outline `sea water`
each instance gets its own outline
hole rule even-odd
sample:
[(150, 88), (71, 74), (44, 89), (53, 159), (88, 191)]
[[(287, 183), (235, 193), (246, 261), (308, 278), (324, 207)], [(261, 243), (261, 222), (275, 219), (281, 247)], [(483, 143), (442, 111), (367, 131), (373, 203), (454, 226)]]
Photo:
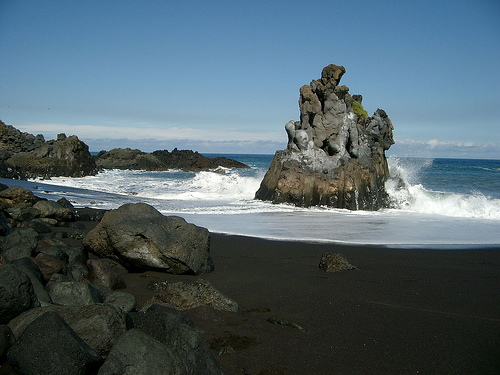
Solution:
[(89, 207), (105, 209), (114, 209), (125, 203), (147, 202), (164, 214), (182, 216), (189, 222), (208, 228), (211, 232), (255, 236), (263, 238), (411, 247), (465, 248), (500, 245), (500, 160), (436, 159), (400, 158), (392, 156), (388, 158), (391, 178), (386, 185), (393, 207), (376, 211), (353, 211), (323, 207), (302, 208), (286, 204), (276, 204), (255, 200), (254, 196), (272, 160), (273, 155), (207, 155), (206, 156), (224, 156), (235, 159), (249, 165), (250, 169), (222, 169), (197, 173), (175, 170), (163, 172), (108, 170), (93, 176), (78, 178), (59, 177), (48, 180), (16, 181), (1, 179), (2, 183), (9, 185), (17, 184), (30, 188), (39, 196), (54, 200), (65, 197), (77, 207)]

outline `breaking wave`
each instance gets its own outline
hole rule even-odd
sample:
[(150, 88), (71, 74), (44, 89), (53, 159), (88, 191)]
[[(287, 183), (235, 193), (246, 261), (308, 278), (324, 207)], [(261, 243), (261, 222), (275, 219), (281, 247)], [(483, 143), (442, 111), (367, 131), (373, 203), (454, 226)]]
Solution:
[(470, 194), (466, 194), (454, 192), (432, 190), (425, 186), (421, 180), (423, 170), (432, 166), (434, 159), (402, 159), (395, 157), (389, 157), (389, 168), (391, 177), (386, 183), (386, 189), (390, 197), (393, 208), (417, 213), (441, 215), (464, 218), (474, 218), (500, 220), (500, 199), (486, 196), (482, 193), (478, 191), (474, 191)]

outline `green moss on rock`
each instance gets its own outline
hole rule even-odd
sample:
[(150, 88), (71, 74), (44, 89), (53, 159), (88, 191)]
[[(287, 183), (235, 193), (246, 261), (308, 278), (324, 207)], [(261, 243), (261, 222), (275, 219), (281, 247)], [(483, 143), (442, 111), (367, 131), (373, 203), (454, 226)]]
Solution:
[(365, 119), (368, 118), (368, 114), (366, 110), (363, 108), (362, 104), (356, 101), (354, 101), (352, 105), (352, 108), (354, 112), (358, 118), (361, 117)]

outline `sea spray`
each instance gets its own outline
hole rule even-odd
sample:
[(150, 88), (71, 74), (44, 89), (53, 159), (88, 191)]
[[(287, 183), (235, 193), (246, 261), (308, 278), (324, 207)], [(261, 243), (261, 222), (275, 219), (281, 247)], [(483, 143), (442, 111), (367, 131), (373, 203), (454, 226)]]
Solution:
[[(428, 169), (432, 167), (434, 159), (418, 159), (389, 157), (389, 165), (391, 178), (386, 182), (386, 189), (390, 197), (392, 208), (426, 214), (433, 214), (463, 218), (475, 218), (500, 220), (500, 198), (487, 197), (482, 193), (478, 191), (472, 191), (471, 194), (466, 194), (447, 191), (436, 191), (426, 188), (422, 183), (426, 174), (429, 174)], [(441, 175), (440, 178), (446, 178), (446, 176)]]
[(213, 232), (247, 235), (268, 238), (407, 246), (433, 246), (448, 247), (496, 245), (500, 244), (500, 161), (483, 161), (473, 160), (388, 158), (392, 176), (386, 187), (393, 201), (393, 208), (376, 211), (353, 211), (323, 207), (304, 208), (283, 204), (274, 204), (253, 199), (255, 192), (270, 164), (273, 155), (245, 155), (232, 157), (253, 167), (249, 169), (228, 169), (225, 173), (205, 172), (195, 173), (176, 170), (163, 172), (108, 170), (92, 177), (76, 178), (54, 178), (50, 180), (21, 181), (1, 180), (3, 184), (27, 186), (40, 197), (55, 200), (65, 197), (77, 207), (85, 206), (104, 209), (114, 209), (126, 203), (146, 202), (167, 215), (178, 215), (197, 225), (206, 227)]

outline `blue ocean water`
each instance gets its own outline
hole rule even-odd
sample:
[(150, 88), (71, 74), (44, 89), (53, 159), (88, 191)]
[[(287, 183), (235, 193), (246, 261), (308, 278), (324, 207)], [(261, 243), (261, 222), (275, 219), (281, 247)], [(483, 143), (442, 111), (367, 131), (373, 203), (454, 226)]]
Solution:
[(374, 212), (341, 210), (324, 207), (301, 208), (285, 204), (277, 205), (253, 199), (274, 155), (217, 154), (235, 159), (249, 165), (251, 169), (225, 169), (224, 173), (206, 172), (193, 173), (176, 170), (163, 172), (129, 171), (113, 170), (82, 178), (57, 178), (24, 182), (1, 179), (7, 185), (20, 184), (33, 190), (37, 195), (50, 199), (67, 198), (76, 206), (112, 209), (129, 202), (147, 202), (164, 214), (182, 216), (188, 221), (207, 228), (214, 232), (280, 239), (412, 247), (462, 248), (500, 245), (500, 160), (450, 159), (388, 158), (391, 178), (385, 186), (392, 200), (392, 207)]

